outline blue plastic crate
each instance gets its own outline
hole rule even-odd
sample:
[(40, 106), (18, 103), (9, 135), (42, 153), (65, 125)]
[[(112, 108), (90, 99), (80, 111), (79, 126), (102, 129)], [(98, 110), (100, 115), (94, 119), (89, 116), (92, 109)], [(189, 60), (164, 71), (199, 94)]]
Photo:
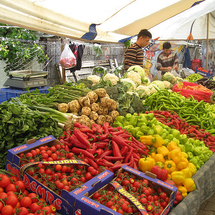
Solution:
[(19, 89), (3, 88), (0, 89), (1, 92), (0, 97), (1, 95), (0, 103), (7, 100), (11, 98), (18, 97), (22, 94), (30, 92), (36, 91), (36, 89), (38, 89), (40, 93), (48, 94), (49, 93), (48, 89), (50, 88), (48, 87), (41, 87), (39, 88), (34, 88), (28, 91), (24, 91)]
[(0, 89), (0, 104), (5, 101), (7, 100), (6, 95), (7, 94)]
[(211, 70), (207, 71), (209, 72), (207, 73), (203, 71), (198, 70), (199, 67), (196, 67), (195, 73), (197, 73), (203, 76), (203, 77), (207, 77), (208, 79), (213, 77), (214, 75), (214, 68), (211, 72)]

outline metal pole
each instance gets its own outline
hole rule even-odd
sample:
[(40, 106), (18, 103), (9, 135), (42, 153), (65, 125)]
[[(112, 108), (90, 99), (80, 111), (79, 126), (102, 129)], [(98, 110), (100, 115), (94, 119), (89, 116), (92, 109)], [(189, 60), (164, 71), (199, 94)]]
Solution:
[(208, 57), (209, 43), (209, 12), (207, 15), (207, 38), (206, 45), (207, 43), (206, 54), (206, 70), (208, 70)]

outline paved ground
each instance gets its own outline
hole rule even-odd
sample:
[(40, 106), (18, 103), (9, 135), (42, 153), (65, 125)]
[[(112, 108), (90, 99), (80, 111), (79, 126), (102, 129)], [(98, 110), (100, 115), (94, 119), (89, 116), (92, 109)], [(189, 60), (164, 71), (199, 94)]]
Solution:
[(199, 211), (197, 215), (215, 215), (215, 193), (209, 198), (211, 199), (209, 199), (203, 203), (202, 204)]

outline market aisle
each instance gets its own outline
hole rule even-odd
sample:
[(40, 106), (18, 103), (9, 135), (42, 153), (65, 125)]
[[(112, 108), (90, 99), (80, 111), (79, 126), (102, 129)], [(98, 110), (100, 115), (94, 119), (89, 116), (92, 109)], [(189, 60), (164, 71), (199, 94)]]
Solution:
[(200, 210), (199, 210), (197, 215), (215, 215), (215, 192), (208, 200), (201, 204)]

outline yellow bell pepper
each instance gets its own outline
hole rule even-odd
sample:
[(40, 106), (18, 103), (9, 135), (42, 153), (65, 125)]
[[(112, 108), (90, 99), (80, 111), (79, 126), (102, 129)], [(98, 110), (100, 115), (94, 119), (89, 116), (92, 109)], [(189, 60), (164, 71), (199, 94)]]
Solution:
[(183, 186), (178, 186), (178, 190), (181, 192), (183, 197), (186, 197), (187, 195), (187, 189)]
[(160, 162), (164, 163), (165, 161), (163, 154), (155, 154), (155, 156), (153, 157), (156, 162)]
[(138, 162), (139, 167), (142, 172), (150, 171), (153, 166), (154, 166), (156, 162), (155, 161), (152, 157), (148, 157), (146, 158), (140, 158)]
[(176, 165), (173, 161), (169, 160), (166, 160), (168, 161), (165, 161), (164, 166), (164, 170), (165, 168), (168, 172), (170, 174), (176, 170)]
[(180, 170), (181, 170), (187, 167), (189, 163), (189, 161), (185, 158), (183, 156), (179, 163), (176, 164), (176, 167)]
[(188, 166), (192, 175), (193, 176), (196, 172), (197, 171), (196, 167), (193, 163), (189, 163)]
[(186, 178), (191, 178), (192, 176), (192, 174), (188, 165), (187, 167), (181, 170), (181, 172), (183, 172)]
[(155, 157), (156, 153), (152, 152), (149, 157), (151, 156), (153, 159)]
[(183, 157), (187, 159), (188, 158), (188, 154), (185, 152), (181, 152)]
[(171, 173), (171, 177), (174, 182), (178, 185), (182, 184), (185, 180), (185, 176), (183, 172), (179, 171), (175, 171)]
[(152, 139), (153, 145), (153, 146), (157, 148), (160, 147), (165, 143), (164, 140), (160, 135), (156, 134), (157, 135), (154, 135)]
[(148, 145), (152, 145), (153, 144), (152, 140), (153, 136), (151, 135), (144, 135), (146, 136), (141, 136), (140, 138), (140, 142), (145, 144)]
[(184, 187), (186, 188), (188, 192), (190, 192), (196, 189), (196, 187), (195, 183), (192, 178), (186, 178), (183, 183)]
[(180, 162), (182, 158), (182, 156), (181, 149), (179, 148), (175, 149), (173, 149), (173, 150), (169, 152), (168, 157), (168, 158), (173, 160), (176, 164)]
[(170, 152), (171, 151), (175, 149), (176, 149), (180, 148), (176, 145), (178, 144), (173, 141), (172, 140), (169, 144), (168, 142), (167, 148)]
[(169, 152), (169, 151), (166, 146), (161, 146), (157, 148), (157, 153), (159, 154), (163, 154), (163, 156), (167, 156)]

